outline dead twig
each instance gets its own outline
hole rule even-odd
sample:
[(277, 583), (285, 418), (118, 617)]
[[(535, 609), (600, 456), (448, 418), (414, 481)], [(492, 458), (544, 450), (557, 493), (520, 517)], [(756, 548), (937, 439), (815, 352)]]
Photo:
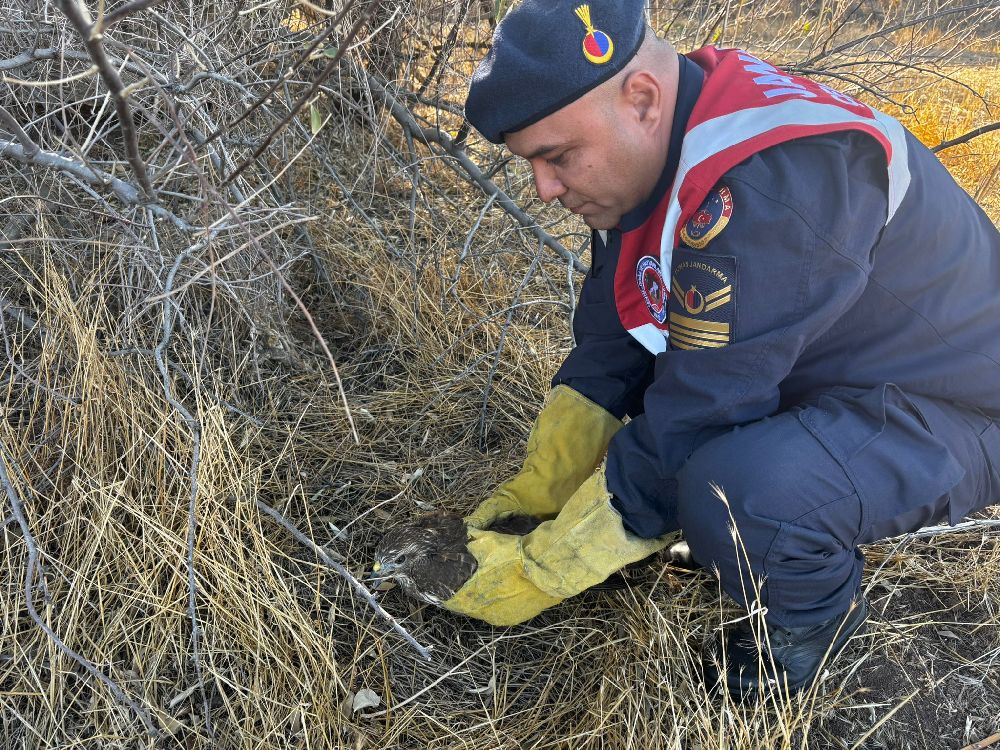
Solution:
[(936, 153), (941, 151), (967, 142), (977, 137), (993, 131), (1000, 130), (1000, 121), (976, 128), (958, 137), (942, 142), (930, 150)]
[(1000, 742), (1000, 731), (984, 739), (966, 746), (961, 750), (985, 750), (996, 743)]
[(419, 644), (411, 634), (407, 631), (387, 612), (380, 605), (368, 589), (353, 576), (348, 570), (321, 547), (317, 545), (283, 516), (280, 512), (258, 499), (255, 500), (257, 507), (268, 515), (293, 535), (295, 539), (313, 551), (323, 563), (334, 570), (347, 581), (353, 590), (374, 609), (379, 616), (391, 625), (392, 629), (400, 635), (426, 660), (431, 660), (430, 650)]
[(23, 591), (25, 598), (25, 605), (32, 620), (50, 639), (62, 653), (77, 663), (95, 678), (106, 685), (118, 703), (128, 707), (138, 716), (145, 726), (148, 734), (155, 737), (161, 735), (147, 709), (128, 697), (116, 682), (102, 672), (89, 660), (66, 645), (41, 616), (35, 607), (33, 593), (36, 573), (42, 572), (38, 549), (24, 512), (23, 505), (11, 480), (10, 472), (14, 469), (12, 460), (5, 447), (0, 444), (0, 481), (11, 505), (12, 513), (19, 525), (22, 533), (22, 538), (28, 553)]
[(968, 531), (976, 529), (1000, 527), (1000, 519), (977, 519), (958, 523), (954, 525), (942, 525), (927, 527), (886, 540), (886, 541), (907, 540)]
[(128, 161), (147, 199), (153, 203), (157, 199), (144, 162), (139, 152), (137, 131), (130, 107), (128, 106), (125, 86), (118, 72), (106, 52), (102, 42), (102, 30), (91, 19), (88, 9), (78, 0), (56, 0), (56, 4), (82, 37), (85, 46), (109, 92), (115, 106), (126, 147)]

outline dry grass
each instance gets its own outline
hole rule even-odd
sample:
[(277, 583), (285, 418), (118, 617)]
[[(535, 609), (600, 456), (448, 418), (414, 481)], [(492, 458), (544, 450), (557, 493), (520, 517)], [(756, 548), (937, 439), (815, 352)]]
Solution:
[[(435, 159), (420, 161), (421, 191), (411, 212), (413, 171), (390, 156), (406, 152), (402, 136), (390, 127), (383, 136), (344, 117), (292, 168), (287, 187), (312, 216), (310, 255), (279, 252), (299, 241), (291, 229), (275, 233), (274, 256), (330, 345), (358, 433), (354, 440), (332, 372), (304, 316), (286, 297), (261, 259), (241, 256), (176, 295), (180, 309), (161, 363), (165, 304), (153, 301), (184, 242), (176, 234), (57, 208), (66, 196), (57, 184), (44, 198), (13, 178), (34, 221), (32, 233), (0, 256), (0, 296), (19, 310), (4, 316), (0, 447), (29, 532), (3, 510), (0, 543), (0, 747), (367, 748), (689, 748), (693, 750), (952, 747), (992, 734), (1000, 707), (1000, 538), (994, 530), (871, 547), (866, 587), (875, 609), (872, 626), (805, 696), (739, 706), (706, 695), (697, 673), (698, 647), (721, 623), (739, 615), (707, 574), (687, 574), (658, 561), (629, 573), (633, 586), (624, 592), (583, 595), (521, 627), (497, 630), (387, 593), (382, 602), (434, 655), (428, 664), (386, 628), (337, 576), (256, 508), (265, 501), (360, 574), (385, 526), (430, 507), (467, 511), (518, 464), (523, 441), (552, 374), (572, 344), (567, 324), (574, 297), (565, 261), (545, 250)], [(931, 145), (990, 118), (965, 90), (941, 85), (913, 94), (911, 126)], [(950, 168), (998, 221), (995, 174), (1000, 160), (1000, 138), (994, 134), (945, 153)], [(559, 212), (530, 202), (530, 186), (518, 164), (500, 166), (496, 178), (571, 249), (581, 246), (585, 232)], [(140, 707), (136, 713), (62, 650), (28, 613), (25, 580), (35, 573), (29, 595), (43, 623)], [(996, 67), (956, 69), (955, 74), (992, 102), (996, 97)], [(189, 607), (188, 537), (193, 489), (196, 524), (194, 625)], [(330, 180), (332, 165), (376, 222), (367, 222)], [(363, 689), (375, 692), (382, 705), (353, 711), (353, 700)], [(459, 85), (464, 63), (457, 59), (441, 86)], [(204, 268), (191, 260), (177, 266), (186, 281)], [(143, 731), (143, 711), (164, 736), (154, 739)], [(483, 165), (495, 155), (472, 143)], [(32, 547), (42, 567), (28, 565)]]
[[(912, 114), (901, 113), (900, 120), (928, 146), (933, 147), (980, 127), (1000, 120), (1000, 58), (993, 58), (991, 64), (956, 68), (942, 71), (952, 79), (921, 90), (907, 97), (904, 103), (914, 109)], [(1000, 131), (993, 131), (970, 141), (942, 151), (941, 159), (956, 179), (983, 207), (995, 222), (1000, 219)]]

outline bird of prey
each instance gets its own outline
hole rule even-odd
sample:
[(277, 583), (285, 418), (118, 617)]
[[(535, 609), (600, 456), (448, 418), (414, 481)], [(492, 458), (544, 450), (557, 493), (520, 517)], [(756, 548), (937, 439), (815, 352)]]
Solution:
[[(376, 548), (376, 559), (368, 578), (369, 583), (379, 583), (391, 580), (396, 582), (406, 594), (437, 606), (454, 595), (475, 573), (477, 566), (476, 558), (469, 551), (467, 529), (461, 515), (445, 512), (435, 512), (421, 516), (406, 524), (389, 530)], [(536, 517), (517, 515), (495, 521), (487, 530), (503, 534), (522, 535), (530, 533), (541, 523)], [(613, 591), (625, 588), (629, 585), (623, 575), (616, 573), (588, 590)]]
[[(467, 528), (461, 516), (445, 512), (435, 512), (421, 516), (406, 524), (388, 531), (376, 548), (376, 558), (369, 581), (395, 580), (407, 595), (437, 605), (450, 598), (476, 572), (477, 560), (468, 550)], [(541, 522), (529, 516), (515, 516), (494, 523), (488, 530), (500, 533), (522, 535), (530, 532)]]

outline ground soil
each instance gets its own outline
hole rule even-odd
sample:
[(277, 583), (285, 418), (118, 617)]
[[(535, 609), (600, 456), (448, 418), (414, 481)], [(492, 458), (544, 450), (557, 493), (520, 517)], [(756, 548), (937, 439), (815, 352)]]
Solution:
[(958, 750), (1000, 731), (1000, 631), (986, 605), (970, 606), (957, 593), (914, 586), (901, 588), (875, 585), (870, 592), (871, 618), (866, 634), (855, 639), (848, 651), (841, 655), (839, 668), (856, 669), (844, 685), (850, 698), (823, 722), (809, 744), (814, 748), (851, 748), (870, 731), (860, 747), (876, 750)]

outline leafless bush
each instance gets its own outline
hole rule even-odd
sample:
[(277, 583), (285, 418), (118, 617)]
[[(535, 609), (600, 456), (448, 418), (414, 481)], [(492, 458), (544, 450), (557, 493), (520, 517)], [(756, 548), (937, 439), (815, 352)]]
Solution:
[[(558, 209), (535, 202), (523, 170), (470, 131), (461, 113), (466, 80), (507, 3), (352, 0), (294, 3), (0, 0), (0, 326), (4, 406), (0, 437), (3, 590), (0, 629), (0, 734), (30, 747), (93, 742), (122, 747), (173, 741), (199, 747), (490, 744), (501, 726), (524, 744), (556, 731), (594, 744), (670, 746), (689, 736), (708, 747), (719, 719), (749, 748), (809, 734), (808, 704), (696, 713), (668, 728), (652, 723), (702, 700), (685, 643), (721, 616), (712, 595), (668, 572), (647, 575), (651, 599), (575, 603), (521, 631), (502, 632), (435, 613), (407, 611), (405, 627), (434, 648), (430, 664), (373, 614), (353, 584), (381, 525), (431, 504), (465, 511), (510, 468), (549, 376), (570, 343), (568, 328), (588, 236)], [(653, 3), (651, 21), (685, 50), (703, 43), (738, 44), (892, 105), (903, 90), (948, 75), (948, 61), (993, 49), (996, 3), (695, 2)], [(394, 703), (379, 717), (351, 702), (366, 686)]]

